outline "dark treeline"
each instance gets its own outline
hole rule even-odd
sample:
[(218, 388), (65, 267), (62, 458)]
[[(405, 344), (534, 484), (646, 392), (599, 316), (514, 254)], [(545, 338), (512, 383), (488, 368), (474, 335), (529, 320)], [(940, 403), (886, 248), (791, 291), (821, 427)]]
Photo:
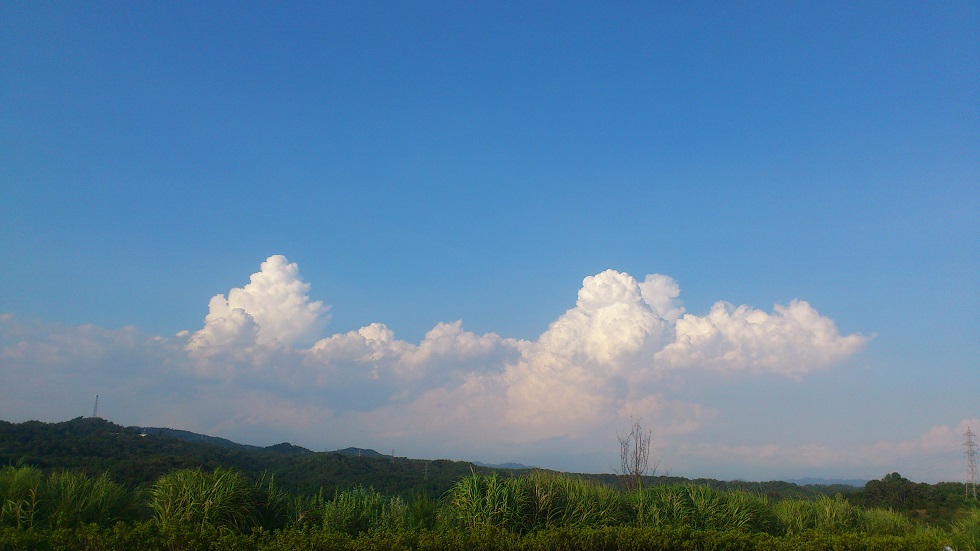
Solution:
[(960, 483), (916, 484), (894, 472), (861, 488), (799, 485), (783, 482), (730, 482), (647, 476), (641, 488), (625, 491), (616, 475), (574, 475), (536, 470), (496, 470), (466, 463), (314, 452), (286, 444), (257, 449), (224, 441), (190, 442), (191, 434), (178, 435), (122, 427), (97, 418), (80, 418), (62, 423), (0, 423), (0, 549), (528, 549), (942, 549), (976, 549), (980, 543), (980, 510)]
[(472, 472), (489, 473), (492, 469), (473, 466), (469, 463), (444, 460), (414, 460), (386, 457), (360, 457), (336, 453), (297, 453), (301, 448), (281, 444), (264, 448), (187, 441), (173, 436), (145, 433), (138, 427), (123, 427), (101, 419), (80, 417), (66, 422), (48, 423), (33, 421), (22, 423), (0, 422), (0, 465), (32, 465), (44, 470), (71, 469), (92, 476), (107, 474), (112, 481), (133, 488), (147, 487), (163, 475), (179, 469), (200, 468), (209, 471), (219, 468), (234, 469), (254, 477), (273, 476), (284, 489), (297, 493), (310, 493), (322, 490), (329, 494), (358, 486), (371, 487), (387, 494), (406, 497), (421, 491), (432, 497), (440, 496), (459, 478)]

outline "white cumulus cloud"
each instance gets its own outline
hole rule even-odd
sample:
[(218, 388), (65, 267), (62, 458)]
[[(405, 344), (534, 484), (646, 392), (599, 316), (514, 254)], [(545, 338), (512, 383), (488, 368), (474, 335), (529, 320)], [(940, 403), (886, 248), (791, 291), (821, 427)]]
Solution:
[(747, 370), (759, 372), (769, 372), (796, 377), (814, 369), (831, 365), (853, 354), (867, 342), (868, 337), (857, 334), (841, 336), (832, 320), (821, 315), (805, 301), (795, 299), (787, 306), (776, 305), (772, 314), (743, 305), (737, 307), (725, 302), (716, 302), (707, 316), (688, 314), (676, 321), (675, 340), (656, 354), (656, 360), (672, 367), (706, 367), (727, 370)]
[(251, 275), (250, 282), (243, 287), (230, 289), (227, 296), (221, 294), (215, 295), (209, 302), (209, 311), (205, 318), (205, 326), (192, 336), (189, 347), (196, 350), (214, 346), (243, 346), (254, 342), (258, 344), (275, 344), (288, 346), (314, 337), (327, 321), (329, 308), (319, 301), (311, 302), (307, 294), (311, 286), (299, 278), (297, 264), (288, 262), (283, 255), (272, 255), (260, 265), (260, 271)]

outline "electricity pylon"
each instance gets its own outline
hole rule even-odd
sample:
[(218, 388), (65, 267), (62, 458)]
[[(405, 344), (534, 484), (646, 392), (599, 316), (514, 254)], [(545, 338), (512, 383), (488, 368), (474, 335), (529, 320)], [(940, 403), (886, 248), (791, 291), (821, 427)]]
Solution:
[(977, 452), (977, 444), (975, 440), (976, 435), (972, 431), (970, 426), (964, 434), (966, 440), (963, 445), (966, 449), (967, 463), (967, 480), (965, 489), (967, 498), (972, 496), (975, 500), (977, 496), (977, 466), (976, 462)]

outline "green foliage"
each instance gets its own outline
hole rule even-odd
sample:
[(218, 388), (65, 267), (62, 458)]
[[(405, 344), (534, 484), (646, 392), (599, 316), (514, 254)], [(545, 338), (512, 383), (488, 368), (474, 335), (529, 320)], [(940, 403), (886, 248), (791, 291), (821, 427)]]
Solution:
[(602, 484), (574, 477), (539, 471), (522, 478), (527, 481), (523, 487), (530, 495), (529, 503), (528, 524), (532, 530), (546, 529), (553, 527), (573, 527), (577, 528), (606, 526), (619, 524), (625, 519), (625, 507), (620, 493)]
[(504, 478), (495, 473), (488, 475), (472, 474), (462, 478), (448, 492), (450, 515), (456, 525), (469, 530), (485, 529), (489, 527), (498, 527), (517, 533), (526, 531), (529, 527), (528, 520), (531, 505), (528, 479), (522, 478)]
[(970, 506), (963, 483), (943, 482), (933, 485), (922, 483), (915, 483), (903, 477), (898, 473), (893, 472), (878, 480), (869, 481), (863, 489), (848, 493), (846, 497), (851, 504), (865, 508), (875, 508), (890, 509), (933, 524), (946, 525), (953, 521), (957, 511)]
[(860, 531), (868, 534), (901, 536), (909, 534), (915, 531), (915, 527), (911, 519), (906, 515), (890, 509), (873, 508), (873, 509), (857, 509), (858, 523), (858, 527)]
[(980, 550), (980, 508), (975, 507), (968, 510), (950, 526), (950, 536), (955, 550), (959, 551), (976, 551)]
[(433, 530), (437, 527), (439, 520), (440, 505), (438, 501), (432, 499), (421, 493), (416, 495), (409, 504), (405, 514), (405, 523), (408, 528), (412, 530)]
[(106, 475), (93, 479), (77, 472), (65, 471), (55, 471), (46, 476), (37, 468), (23, 466), (19, 467), (5, 467), (0, 470), (0, 526), (10, 526), (29, 530), (42, 527), (51, 529), (72, 528), (91, 523), (108, 526), (120, 520), (132, 519), (135, 515), (135, 501), (132, 494), (108, 479)]
[(40, 501), (42, 493), (43, 475), (39, 469), (32, 467), (9, 467), (0, 468), (0, 526), (10, 526), (26, 529), (33, 529), (36, 523), (40, 521), (39, 515)]
[(790, 534), (798, 534), (815, 530), (823, 533), (836, 534), (854, 531), (858, 525), (858, 513), (856, 508), (848, 503), (841, 495), (833, 497), (822, 497), (816, 500), (788, 500), (777, 503), (774, 508), (775, 513)]
[(49, 474), (44, 495), (44, 510), (48, 526), (52, 528), (70, 528), (88, 524), (97, 524), (103, 526), (109, 526), (119, 521), (128, 519), (132, 516), (134, 507), (133, 495), (120, 486), (111, 481), (105, 473), (94, 480), (78, 472), (62, 471)]
[(154, 484), (149, 493), (149, 506), (153, 513), (153, 519), (162, 531), (169, 534), (203, 534), (212, 528), (218, 532), (229, 531), (240, 533), (247, 531), (258, 523), (258, 510), (252, 486), (240, 473), (219, 468), (208, 474), (199, 469), (182, 469), (163, 476)]
[(283, 527), (289, 523), (293, 501), (292, 496), (275, 483), (275, 477), (271, 475), (263, 475), (255, 485), (254, 495), (256, 502), (256, 519), (257, 525), (267, 529), (275, 529)]
[(599, 483), (570, 476), (538, 471), (525, 476), (504, 478), (496, 474), (486, 475), (472, 474), (459, 480), (447, 495), (448, 514), (454, 525), (469, 529), (499, 527), (518, 534), (555, 527), (597, 527), (621, 524), (626, 516), (626, 508), (621, 493)]
[[(139, 461), (161, 458), (153, 453), (128, 464), (114, 454), (132, 451), (138, 455), (161, 444), (97, 419), (81, 419), (61, 424), (28, 423), (17, 426), (0, 422), (0, 457), (29, 457), (16, 450), (31, 450), (40, 461), (36, 466), (0, 467), (0, 549), (174, 549), (193, 550), (326, 549), (335, 550), (561, 549), (836, 550), (939, 550), (945, 546), (976, 551), (980, 542), (980, 514), (963, 500), (963, 484), (916, 485), (893, 473), (868, 489), (847, 496), (813, 493), (785, 499), (786, 483), (695, 483), (661, 477), (637, 491), (622, 492), (599, 476), (574, 476), (543, 471), (498, 473), (474, 468), (456, 475), (461, 464), (311, 453), (296, 454), (226, 448), (218, 453), (212, 445), (165, 442), (195, 452), (152, 464), (163, 471), (141, 489), (130, 490), (112, 480), (122, 464), (145, 476)], [(116, 465), (102, 472), (62, 469), (76, 454)], [(373, 478), (383, 482), (383, 487), (345, 484)], [(926, 505), (927, 509), (902, 509), (886, 505), (891, 500), (912, 508)], [(193, 469), (183, 465), (201, 459)]]
[(372, 489), (356, 488), (355, 489), (338, 493), (332, 501), (324, 504), (322, 515), (324, 527), (329, 530), (353, 536), (370, 531), (380, 531), (389, 532), (404, 528), (407, 509), (405, 502), (399, 497), (386, 497)]
[(781, 533), (783, 529), (782, 524), (771, 508), (766, 497), (742, 490), (722, 492), (703, 485), (688, 484), (655, 487), (629, 493), (627, 497), (636, 525), (653, 527), (686, 526), (701, 530), (735, 530), (776, 534)]

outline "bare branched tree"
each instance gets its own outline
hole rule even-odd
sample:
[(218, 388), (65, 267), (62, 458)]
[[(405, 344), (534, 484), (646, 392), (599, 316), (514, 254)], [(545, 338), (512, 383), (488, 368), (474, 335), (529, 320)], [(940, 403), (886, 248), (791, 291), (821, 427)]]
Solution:
[(618, 436), (620, 446), (621, 464), (620, 474), (623, 478), (624, 487), (628, 491), (642, 488), (643, 482), (642, 477), (648, 475), (655, 476), (660, 465), (659, 459), (651, 467), (650, 460), (650, 448), (652, 436), (652, 431), (643, 429), (641, 419), (631, 417), (631, 427), (629, 433)]

